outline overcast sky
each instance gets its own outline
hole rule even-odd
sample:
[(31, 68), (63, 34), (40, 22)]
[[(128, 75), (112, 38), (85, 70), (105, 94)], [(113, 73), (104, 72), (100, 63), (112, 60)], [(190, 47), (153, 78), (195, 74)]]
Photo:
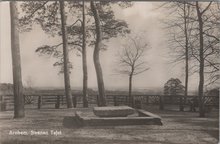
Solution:
[[(137, 33), (143, 33), (145, 41), (148, 41), (151, 48), (147, 52), (145, 58), (150, 68), (151, 69), (139, 75), (135, 76), (134, 81), (134, 87), (140, 88), (163, 87), (166, 81), (172, 77), (174, 78), (178, 78), (184, 83), (183, 63), (177, 66), (169, 63), (166, 33), (163, 29), (163, 24), (161, 23), (161, 19), (165, 19), (166, 15), (160, 10), (155, 10), (155, 3), (149, 2), (135, 2), (134, 6), (126, 9), (114, 8), (115, 12), (116, 18), (122, 19), (127, 22), (132, 32)], [(45, 34), (38, 26), (35, 26), (31, 32), (20, 34), (20, 42), (22, 69), (22, 78), (25, 86), (28, 80), (31, 80), (33, 86), (42, 87), (63, 87), (64, 82), (62, 73), (58, 75), (59, 69), (52, 66), (56, 59), (45, 56), (40, 56), (35, 53), (35, 49), (39, 46), (46, 44), (57, 44), (60, 39), (58, 38), (52, 38)], [(1, 54), (0, 61), (0, 82), (12, 83), (12, 73), (10, 43), (10, 26), (9, 7), (8, 2), (1, 2), (0, 17), (1, 18), (0, 25), (1, 30), (0, 41), (1, 39), (0, 47), (1, 45), (0, 54)], [(118, 67), (115, 64), (115, 56), (123, 43), (122, 38), (112, 38), (107, 44), (109, 50), (101, 52), (101, 58), (100, 58), (103, 69), (104, 79), (105, 85), (107, 89), (114, 88), (126, 88), (128, 85), (128, 77), (125, 75), (116, 75), (114, 69)], [(82, 87), (82, 72), (81, 57), (76, 56), (76, 52), (70, 52), (70, 59), (73, 64), (74, 69), (72, 70), (71, 77), (71, 87)], [(97, 86), (96, 77), (93, 61), (92, 59), (93, 47), (88, 47), (88, 72), (89, 74), (88, 85), (93, 88)], [(189, 89), (196, 89), (198, 82), (197, 75), (190, 78), (190, 85)]]

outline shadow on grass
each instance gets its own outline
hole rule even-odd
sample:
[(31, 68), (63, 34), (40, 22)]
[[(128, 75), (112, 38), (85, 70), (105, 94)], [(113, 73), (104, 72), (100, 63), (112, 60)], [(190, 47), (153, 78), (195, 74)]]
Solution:
[(4, 120), (12, 120), (13, 118), (13, 116), (9, 116), (11, 117), (6, 117), (0, 118), (0, 122), (2, 120), (6, 121)]
[(219, 140), (219, 131), (217, 130), (205, 130), (207, 131), (203, 131), (205, 132), (211, 136)]
[(203, 118), (195, 117), (196, 118), (192, 118), (186, 119), (188, 118), (183, 119), (185, 118), (181, 119), (175, 119), (174, 121), (176, 122), (193, 126), (199, 126), (204, 128), (204, 129), (208, 128), (206, 129), (208, 130), (200, 130), (206, 132), (208, 134), (213, 137), (217, 139), (219, 138), (219, 131), (215, 129), (219, 127), (217, 118), (216, 120), (212, 118), (208, 120), (203, 120)]
[(64, 117), (63, 122), (63, 126), (66, 128), (81, 128), (82, 126), (82, 124), (77, 121), (76, 117), (72, 116), (73, 117), (69, 116), (65, 116), (67, 117)]

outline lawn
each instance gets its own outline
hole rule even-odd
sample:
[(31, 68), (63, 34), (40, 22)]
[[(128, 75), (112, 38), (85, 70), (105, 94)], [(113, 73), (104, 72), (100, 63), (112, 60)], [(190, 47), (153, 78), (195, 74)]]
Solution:
[[(218, 122), (218, 111), (214, 110), (208, 114), (206, 118), (199, 118), (197, 113), (187, 112), (167, 111), (169, 110), (160, 111), (156, 108), (148, 108), (148, 110), (157, 114), (162, 117), (163, 126), (148, 125), (140, 126), (130, 126), (86, 127), (77, 127), (74, 117), (75, 110), (86, 111), (92, 110), (90, 109), (75, 108), (77, 109), (43, 109), (39, 110), (35, 109), (26, 109), (26, 117), (22, 119), (13, 119), (13, 111), (0, 112), (0, 142), (3, 144), (27, 144), (31, 143), (36, 144), (58, 144), (62, 143), (69, 144), (106, 144), (172, 144), (217, 144), (218, 142), (219, 129)], [(23, 131), (28, 133), (28, 135), (17, 135), (9, 134), (10, 132), (19, 131)], [(39, 131), (48, 132), (48, 135), (38, 134), (31, 135), (31, 131), (41, 132)], [(50, 130), (57, 131), (57, 133), (50, 133)]]

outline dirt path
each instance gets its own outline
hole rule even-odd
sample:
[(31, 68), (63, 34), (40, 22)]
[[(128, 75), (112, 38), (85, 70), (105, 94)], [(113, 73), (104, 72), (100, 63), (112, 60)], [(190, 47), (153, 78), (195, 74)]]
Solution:
[[(218, 113), (214, 112), (206, 118), (198, 118), (195, 113), (183, 112), (161, 111), (151, 110), (163, 117), (162, 118), (163, 126), (133, 126), (103, 127), (86, 127), (80, 128), (75, 125), (74, 112), (76, 109), (60, 109), (59, 110), (51, 109), (43, 109), (41, 110), (26, 110), (26, 117), (23, 119), (17, 119), (19, 120), (12, 119), (13, 113), (12, 111), (0, 112), (0, 143), (11, 144), (17, 143), (26, 144), (31, 143), (42, 144), (46, 144), (50, 143), (57, 144), (63, 143), (68, 144), (72, 143), (77, 144), (92, 144), (90, 143), (99, 144), (135, 144), (180, 144), (217, 144), (218, 140)], [(23, 131), (28, 133), (28, 135), (13, 135), (8, 133), (19, 131)], [(35, 134), (31, 135), (31, 131), (40, 132), (48, 132), (48, 135), (39, 134), (39, 135)], [(50, 130), (57, 131), (57, 134), (49, 132)], [(86, 112), (89, 109), (84, 109)], [(82, 110), (82, 109), (77, 109), (78, 110)]]

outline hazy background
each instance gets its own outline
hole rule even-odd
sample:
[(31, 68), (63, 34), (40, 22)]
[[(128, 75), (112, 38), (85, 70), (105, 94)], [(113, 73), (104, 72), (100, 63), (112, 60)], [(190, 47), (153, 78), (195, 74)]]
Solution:
[[(162, 88), (166, 81), (172, 77), (174, 78), (178, 78), (184, 83), (184, 63), (178, 65), (170, 64), (168, 53), (170, 52), (167, 43), (166, 33), (164, 29), (161, 20), (165, 19), (164, 10), (156, 9), (156, 5), (160, 3), (146, 2), (135, 2), (134, 6), (130, 8), (124, 9), (114, 8), (116, 17), (125, 20), (126, 20), (132, 32), (137, 33), (142, 33), (145, 37), (146, 41), (148, 41), (151, 48), (147, 51), (146, 58), (150, 68), (151, 69), (135, 77), (133, 81), (134, 88), (148, 89), (151, 88)], [(60, 69), (52, 66), (56, 59), (45, 56), (39, 56), (35, 51), (36, 47), (46, 44), (57, 44), (62, 40), (59, 38), (52, 38), (47, 35), (36, 25), (31, 32), (20, 34), (20, 47), (21, 51), (22, 73), (23, 84), (27, 86), (27, 81), (32, 81), (32, 86), (37, 87), (63, 87), (64, 85), (63, 75), (58, 73)], [(8, 2), (1, 2), (0, 7), (0, 83), (12, 83), (11, 49), (10, 44), (10, 15)], [(109, 50), (101, 52), (101, 62), (103, 70), (105, 85), (106, 89), (113, 89), (128, 88), (128, 77), (125, 75), (116, 75), (114, 69), (118, 67), (115, 64), (115, 56), (122, 44), (122, 38), (112, 38), (107, 44)], [(76, 50), (70, 53), (70, 59), (73, 64), (73, 68), (71, 75), (71, 86), (77, 88), (82, 87), (82, 61), (80, 56), (76, 56)], [(92, 57), (93, 51), (93, 47), (87, 47), (88, 51), (88, 84), (90, 88), (97, 88), (96, 76)], [(196, 89), (198, 85), (197, 73), (196, 75), (190, 77), (189, 84), (189, 89), (192, 90)]]

